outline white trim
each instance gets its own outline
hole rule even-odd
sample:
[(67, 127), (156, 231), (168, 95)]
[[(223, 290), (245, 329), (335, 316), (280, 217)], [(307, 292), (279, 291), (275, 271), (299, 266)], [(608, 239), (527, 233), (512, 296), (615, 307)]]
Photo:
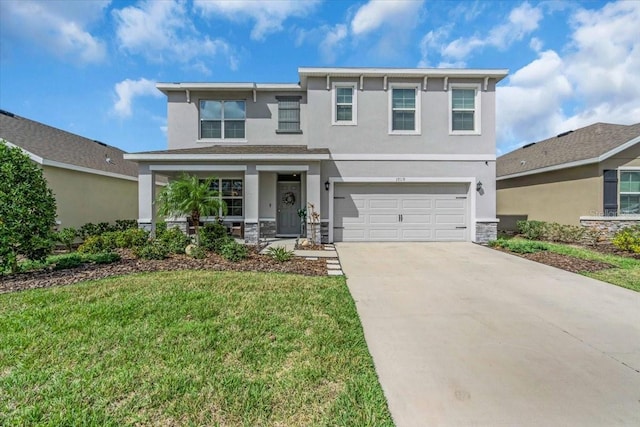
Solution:
[(256, 165), (256, 170), (259, 171), (283, 172), (289, 172), (287, 171), (296, 172), (302, 172), (310, 170), (308, 165)]
[[(481, 115), (481, 85), (477, 83), (453, 83), (449, 85), (449, 135), (481, 135), (481, 122), (482, 124)], [(474, 130), (470, 131), (464, 130), (453, 130), (453, 122), (452, 118), (453, 114), (452, 98), (454, 89), (475, 89), (474, 106)]]
[[(242, 219), (234, 219), (234, 221), (244, 221), (244, 223), (259, 223), (259, 219), (255, 218), (246, 218)], [(241, 218), (239, 217), (234, 217), (237, 218)], [(224, 219), (223, 220), (224, 222)]]
[[(357, 126), (357, 82), (335, 82), (335, 80), (332, 84), (331, 94), (332, 104), (332, 126)], [(352, 88), (352, 121), (337, 121), (337, 87), (348, 87)]]
[(149, 168), (152, 171), (246, 171), (248, 166), (244, 165), (150, 165)]
[(297, 83), (254, 83), (250, 82), (238, 83), (210, 82), (211, 83), (185, 82), (178, 83), (157, 83), (156, 88), (162, 92), (189, 90), (194, 91), (222, 90), (227, 91), (250, 91), (254, 90), (269, 91), (280, 91), (284, 90), (291, 91), (300, 91), (304, 89)]
[(477, 177), (329, 177), (328, 180), (330, 184), (329, 193), (329, 225), (328, 229), (329, 233), (329, 242), (333, 244), (334, 204), (334, 198), (335, 184), (348, 183), (387, 183), (392, 184), (415, 183), (422, 183), (426, 184), (433, 183), (462, 183), (469, 184), (467, 195), (470, 201), (469, 206), (469, 219), (468, 223), (469, 235), (469, 241), (476, 242), (476, 197), (477, 197), (475, 189), (477, 181)]
[(487, 91), (488, 88), (489, 76), (486, 76), (484, 79), (484, 91)]
[[(388, 131), (389, 135), (421, 135), (421, 123), (422, 119), (421, 112), (421, 103), (422, 99), (420, 85), (416, 83), (392, 83), (389, 85), (388, 108)], [(393, 93), (394, 89), (414, 89), (415, 93), (415, 107), (414, 111), (415, 117), (415, 129), (410, 131), (406, 130), (393, 130)]]
[(640, 166), (620, 166), (616, 169), (618, 169), (618, 171), (636, 171), (640, 170)]
[(496, 223), (500, 222), (500, 219), (496, 218), (476, 218), (476, 223)]
[(262, 221), (274, 221), (275, 223), (276, 219), (275, 217), (273, 218), (260, 218), (257, 220)]
[(330, 74), (336, 76), (356, 76), (363, 75), (366, 77), (380, 77), (387, 75), (398, 77), (421, 77), (425, 76), (434, 77), (443, 77), (448, 76), (452, 77), (479, 78), (492, 77), (502, 79), (508, 74), (509, 69), (474, 69), (440, 68), (378, 68), (374, 67), (368, 68), (313, 67), (298, 67), (298, 74), (303, 77), (313, 77), (324, 76)]
[(13, 148), (17, 148), (19, 149), (25, 154), (33, 161), (41, 165), (43, 164), (43, 158), (32, 153), (21, 147), (14, 144), (7, 140), (3, 140), (9, 147)]
[(331, 159), (335, 161), (496, 161), (496, 156), (492, 154), (332, 154)]
[(610, 220), (622, 221), (626, 220), (633, 221), (640, 221), (640, 215), (636, 214), (621, 214), (623, 215), (611, 216), (580, 216), (579, 219), (589, 221), (612, 221)]
[(196, 139), (195, 142), (199, 144), (203, 143), (206, 144), (213, 144), (225, 146), (232, 146), (242, 144), (248, 144), (249, 141), (246, 139), (221, 138), (220, 138), (206, 138), (202, 139)]
[(587, 165), (601, 162), (631, 147), (640, 142), (640, 135), (619, 146), (597, 157), (566, 163), (540, 168), (518, 173), (501, 176), (496, 178), (497, 181), (542, 173), (558, 170)]
[(151, 154), (139, 153), (133, 154), (125, 154), (124, 158), (128, 160), (149, 161), (157, 160), (162, 161), (178, 160), (187, 161), (218, 160), (288, 160), (330, 160), (330, 154), (183, 154), (155, 153)]
[(151, 223), (153, 222), (152, 218), (138, 218), (137, 220), (138, 224), (145, 223)]

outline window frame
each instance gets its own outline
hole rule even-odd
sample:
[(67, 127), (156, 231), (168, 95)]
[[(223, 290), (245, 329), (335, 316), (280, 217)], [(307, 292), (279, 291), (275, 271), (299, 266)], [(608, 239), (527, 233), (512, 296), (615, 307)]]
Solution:
[[(332, 82), (332, 91), (331, 95), (332, 111), (332, 125), (337, 126), (357, 126), (357, 93), (358, 91), (357, 82)], [(352, 119), (349, 121), (337, 119), (338, 108), (337, 94), (338, 96), (338, 88), (352, 88), (352, 100), (351, 104), (352, 110)], [(345, 103), (343, 105), (350, 105)]]
[(635, 173), (640, 174), (640, 168), (630, 167), (626, 167), (618, 169), (618, 215), (629, 215), (636, 216), (640, 215), (640, 213), (623, 213), (622, 210), (621, 200), (623, 195), (635, 195), (640, 196), (640, 191), (627, 192), (623, 192), (621, 188), (622, 184), (622, 173)]
[[(242, 216), (235, 215), (231, 215), (223, 216), (222, 209), (218, 213), (219, 217), (231, 220), (235, 220), (244, 219), (245, 213), (245, 179), (242, 177), (228, 176), (230, 177), (215, 177), (215, 180), (212, 182), (217, 182), (218, 200), (223, 201), (221, 200), (228, 199), (241, 200), (242, 202), (241, 206), (242, 212)], [(239, 196), (224, 196), (222, 190), (222, 181), (231, 181), (233, 186), (233, 181), (242, 181), (242, 194)], [(204, 177), (201, 181), (205, 181)]]
[[(302, 96), (298, 95), (283, 95), (279, 96), (275, 96), (278, 103), (278, 128), (276, 129), (276, 133), (281, 134), (302, 134), (301, 119), (301, 112)], [(297, 112), (298, 110), (298, 129), (293, 130), (291, 129), (281, 129), (281, 125), (280, 114), (281, 108), (280, 101), (296, 101), (298, 104)], [(293, 110), (295, 109), (289, 108), (285, 110)], [(286, 122), (289, 123), (296, 123), (294, 122)]]
[[(219, 99), (203, 98), (198, 100), (198, 114), (199, 124), (198, 133), (199, 141), (222, 141), (245, 142), (247, 141), (247, 99)], [(220, 138), (202, 137), (202, 126), (203, 120), (208, 121), (214, 121), (210, 119), (202, 119), (202, 109), (201, 105), (202, 101), (221, 102), (221, 116), (220, 123), (221, 121)], [(227, 102), (242, 102), (244, 105), (244, 119), (225, 119), (224, 114), (224, 104)], [(237, 122), (242, 121), (244, 126), (244, 137), (240, 138), (229, 138), (225, 137), (225, 121), (233, 121)]]
[[(481, 112), (481, 83), (451, 83), (448, 88), (449, 96), (449, 107), (448, 111), (449, 121), (449, 135), (481, 135), (481, 125), (482, 121)], [(453, 106), (453, 93), (455, 89), (475, 89), (474, 106), (474, 130), (453, 130), (453, 115), (454, 111)], [(460, 111), (471, 111), (468, 109), (456, 109)]]
[[(421, 94), (422, 92), (419, 83), (389, 83), (388, 92), (389, 92), (388, 99), (388, 131), (389, 135), (421, 135), (421, 102), (422, 98)], [(394, 89), (414, 89), (415, 97), (414, 120), (415, 126), (415, 130), (393, 130), (393, 93)]]

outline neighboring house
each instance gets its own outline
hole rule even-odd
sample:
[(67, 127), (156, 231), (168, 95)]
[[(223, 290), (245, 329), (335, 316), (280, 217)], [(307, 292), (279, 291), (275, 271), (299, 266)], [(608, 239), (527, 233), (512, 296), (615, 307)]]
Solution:
[(42, 167), (46, 179), (55, 196), (57, 207), (57, 220), (59, 227), (79, 227), (88, 222), (112, 222), (118, 219), (134, 219), (138, 217), (137, 200), (137, 164), (123, 159), (123, 151), (98, 141), (92, 140), (18, 116), (0, 109), (0, 138), (6, 141), (9, 145), (21, 148), (31, 159)]
[(299, 68), (299, 83), (287, 84), (240, 83), (160, 83), (156, 87), (168, 97), (168, 150), (124, 155), (139, 163), (139, 209), (141, 226), (152, 227), (155, 196), (152, 184), (157, 174), (175, 177), (183, 172), (218, 178), (216, 185), (229, 208), (225, 221), (243, 225), (246, 242), (255, 242), (262, 237), (301, 235), (298, 210), (312, 203), (319, 214), (321, 223), (315, 237), (327, 241), (485, 241), (496, 235), (495, 194), (495, 85), (508, 74), (506, 70), (476, 69), (305, 68)]
[(515, 225), (514, 219), (525, 218), (574, 225), (596, 222), (628, 221), (640, 219), (640, 139), (640, 124), (624, 125), (597, 123), (592, 125), (535, 143), (530, 144), (502, 156), (497, 159), (497, 211), (503, 228)]

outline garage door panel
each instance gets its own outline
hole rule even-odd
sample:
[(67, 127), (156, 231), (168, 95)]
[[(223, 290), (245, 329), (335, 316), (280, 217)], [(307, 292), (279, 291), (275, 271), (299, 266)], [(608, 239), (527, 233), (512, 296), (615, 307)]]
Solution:
[(431, 184), (404, 183), (400, 184), (337, 184), (335, 188), (334, 211), (334, 241), (463, 241), (468, 239), (468, 184)]

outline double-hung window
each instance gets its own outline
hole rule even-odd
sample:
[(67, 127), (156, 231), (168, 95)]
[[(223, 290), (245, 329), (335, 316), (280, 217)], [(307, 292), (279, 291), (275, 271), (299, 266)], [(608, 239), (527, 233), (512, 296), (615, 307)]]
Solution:
[(300, 118), (300, 104), (301, 96), (277, 96), (276, 98), (278, 102), (278, 126), (277, 133), (301, 133)]
[(245, 101), (239, 100), (226, 100), (222, 101), (216, 100), (200, 100), (200, 139), (245, 139), (245, 133), (246, 109)]
[(389, 134), (420, 134), (420, 94), (419, 85), (413, 84), (392, 84), (390, 88), (390, 103)]
[(479, 104), (480, 85), (474, 84), (462, 84), (458, 85), (452, 85), (450, 89), (450, 107), (449, 128), (451, 134), (473, 134), (471, 135), (480, 134), (480, 102)]
[[(222, 179), (216, 179), (212, 182), (211, 187), (218, 192), (220, 199), (225, 202), (227, 209), (227, 216), (234, 217), (243, 217), (243, 179), (228, 179), (224, 178)], [(221, 217), (224, 212), (220, 212)]]
[(357, 125), (357, 96), (356, 83), (343, 83), (335, 82), (333, 84), (332, 97), (332, 125)]
[(640, 170), (636, 171), (624, 171), (623, 169), (620, 173), (619, 189), (620, 187), (620, 214), (640, 214)]

